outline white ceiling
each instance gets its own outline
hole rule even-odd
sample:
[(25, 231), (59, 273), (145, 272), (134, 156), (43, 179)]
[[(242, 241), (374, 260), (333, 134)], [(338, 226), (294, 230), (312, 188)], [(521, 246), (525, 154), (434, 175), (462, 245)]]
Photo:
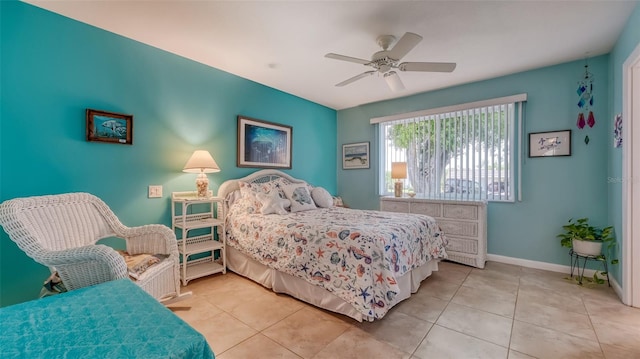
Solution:
[[(613, 0), (587, 1), (354, 1), (189, 1), (55, 0), (39, 1), (27, 0), (26, 2), (144, 43), (335, 109), (342, 109), (364, 104), (490, 78), (608, 53), (614, 45), (636, 2)], [(331, 52), (366, 59), (380, 49), (376, 42), (377, 36), (390, 34), (399, 38), (406, 32), (415, 32), (424, 38), (402, 61), (457, 62), (457, 69), (452, 73), (398, 72), (406, 88), (403, 92), (391, 92), (380, 75), (369, 76), (344, 87), (334, 87), (337, 83), (370, 69), (364, 65), (325, 58), (325, 54)]]

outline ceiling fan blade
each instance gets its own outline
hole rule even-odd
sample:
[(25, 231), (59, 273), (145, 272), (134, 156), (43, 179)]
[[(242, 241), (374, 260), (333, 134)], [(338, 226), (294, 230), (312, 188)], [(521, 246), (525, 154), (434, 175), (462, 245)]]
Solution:
[(395, 71), (391, 71), (384, 74), (384, 78), (387, 83), (389, 87), (393, 92), (397, 92), (405, 89), (405, 88), (400, 78), (396, 72)]
[(342, 55), (331, 53), (326, 53), (325, 57), (333, 59), (351, 62), (362, 64), (367, 64), (371, 62), (370, 60), (361, 59)]
[(410, 32), (406, 32), (389, 52), (388, 56), (395, 60), (399, 60), (405, 56), (408, 53), (422, 40), (422, 36)]
[(398, 67), (400, 71), (411, 71), (434, 72), (452, 72), (456, 67), (456, 63), (451, 63), (429, 62), (403, 62)]
[(339, 83), (334, 86), (341, 87), (356, 81), (360, 79), (374, 74), (377, 71), (369, 71), (362, 73), (346, 80)]

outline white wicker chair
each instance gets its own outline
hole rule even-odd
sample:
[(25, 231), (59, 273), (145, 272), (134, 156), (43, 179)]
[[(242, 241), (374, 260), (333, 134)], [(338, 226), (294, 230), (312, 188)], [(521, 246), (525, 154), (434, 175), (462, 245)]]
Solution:
[(167, 259), (151, 267), (135, 282), (156, 299), (165, 303), (189, 296), (191, 293), (180, 294), (179, 273), (179, 257), (175, 233), (167, 226), (155, 224), (131, 228), (124, 226), (106, 204), (96, 196), (86, 193), (70, 193), (66, 194), (10, 199), (0, 205), (0, 224), (12, 240), (31, 258), (57, 272), (68, 290), (75, 289), (117, 279), (129, 277), (127, 267), (122, 256), (110, 247), (95, 243), (99, 240), (108, 237), (120, 237), (126, 241), (126, 250), (131, 254), (145, 253), (170, 255)]

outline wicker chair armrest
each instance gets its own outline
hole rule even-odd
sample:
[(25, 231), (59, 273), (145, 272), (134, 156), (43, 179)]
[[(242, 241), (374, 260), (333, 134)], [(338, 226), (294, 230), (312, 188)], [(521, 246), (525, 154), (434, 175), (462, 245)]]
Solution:
[(167, 226), (159, 224), (152, 224), (136, 227), (128, 227), (119, 235), (127, 241), (127, 252), (133, 255), (142, 253), (163, 254), (178, 257), (178, 250), (176, 237), (174, 232)]
[(100, 244), (95, 245), (90, 245), (62, 250), (45, 252), (40, 255), (40, 259), (48, 265), (52, 266), (72, 264), (78, 262), (96, 260), (106, 262), (120, 262), (124, 263), (123, 259), (113, 248)]
[(39, 255), (39, 262), (45, 264), (50, 267), (54, 266), (68, 291), (117, 279), (128, 278), (128, 272), (126, 264), (122, 256), (113, 249), (104, 245), (90, 245), (64, 250), (47, 252)]
[(41, 261), (47, 265), (53, 267), (63, 267), (68, 268), (88, 262), (100, 262), (103, 266), (107, 268), (111, 275), (115, 278), (126, 278), (128, 275), (126, 264), (121, 255), (112, 248), (104, 245), (89, 245), (86, 246), (51, 252), (42, 253), (40, 257)]

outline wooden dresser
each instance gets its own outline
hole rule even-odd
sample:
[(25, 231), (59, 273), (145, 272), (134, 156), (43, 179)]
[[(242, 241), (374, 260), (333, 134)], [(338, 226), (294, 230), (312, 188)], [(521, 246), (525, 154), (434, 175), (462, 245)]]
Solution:
[(433, 200), (403, 197), (380, 197), (380, 211), (423, 214), (434, 217), (445, 234), (449, 242), (447, 247), (448, 259), (452, 261), (480, 268), (484, 268), (487, 255), (487, 219), (486, 202), (464, 201)]

